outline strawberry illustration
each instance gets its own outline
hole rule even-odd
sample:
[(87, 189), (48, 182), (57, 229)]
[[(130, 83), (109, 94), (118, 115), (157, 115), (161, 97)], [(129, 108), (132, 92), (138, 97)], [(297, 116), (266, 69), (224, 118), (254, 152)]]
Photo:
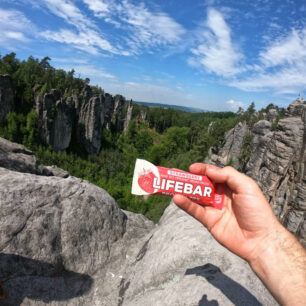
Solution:
[(148, 173), (146, 173), (140, 176), (139, 175), (138, 182), (139, 186), (146, 192), (151, 194), (154, 193), (153, 182), (153, 180), (155, 176), (152, 171)]

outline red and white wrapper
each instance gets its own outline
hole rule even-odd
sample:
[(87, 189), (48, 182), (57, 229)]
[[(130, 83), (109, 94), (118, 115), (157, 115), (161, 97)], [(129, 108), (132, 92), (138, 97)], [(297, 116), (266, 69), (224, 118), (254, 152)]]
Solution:
[(133, 178), (132, 189), (132, 194), (137, 195), (147, 195), (156, 194), (171, 197), (177, 194), (184, 195), (194, 202), (203, 205), (208, 205), (218, 209), (222, 209), (224, 202), (224, 196), (225, 186), (222, 184), (218, 184), (214, 185), (209, 179), (208, 177), (194, 174), (180, 170), (161, 167), (156, 166), (146, 160), (138, 159), (136, 161)]

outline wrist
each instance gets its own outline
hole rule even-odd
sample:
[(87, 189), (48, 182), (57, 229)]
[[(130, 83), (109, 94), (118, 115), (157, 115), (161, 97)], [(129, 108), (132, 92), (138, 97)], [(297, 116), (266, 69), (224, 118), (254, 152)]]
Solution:
[(269, 232), (263, 237), (257, 245), (257, 248), (249, 259), (248, 262), (252, 269), (259, 269), (266, 261), (270, 261), (270, 259), (275, 258), (276, 254), (281, 250), (283, 245), (291, 234), (277, 221), (271, 226), (271, 227)]
[(249, 262), (250, 266), (257, 275), (260, 278), (280, 304), (285, 305), (302, 305), (302, 301), (306, 298), (305, 294), (306, 290), (306, 281), (305, 277), (306, 261), (305, 251), (292, 234), (288, 231), (279, 223), (260, 245), (258, 249), (258, 255), (252, 258)]

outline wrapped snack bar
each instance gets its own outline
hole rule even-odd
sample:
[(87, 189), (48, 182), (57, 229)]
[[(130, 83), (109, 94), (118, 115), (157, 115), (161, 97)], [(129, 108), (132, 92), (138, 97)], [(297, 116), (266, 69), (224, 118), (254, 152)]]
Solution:
[(132, 194), (137, 195), (149, 195), (156, 194), (171, 197), (177, 194), (184, 195), (194, 202), (203, 205), (208, 205), (218, 209), (222, 209), (224, 201), (224, 184), (218, 184), (214, 185), (206, 176), (194, 174), (180, 170), (156, 166), (146, 160), (138, 159), (136, 161), (133, 178), (132, 189)]

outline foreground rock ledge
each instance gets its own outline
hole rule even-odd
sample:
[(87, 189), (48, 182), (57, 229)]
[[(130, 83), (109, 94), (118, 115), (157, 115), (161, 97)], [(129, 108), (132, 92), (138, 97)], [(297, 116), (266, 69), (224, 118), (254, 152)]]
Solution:
[[(40, 169), (37, 173), (21, 164), (25, 154), (30, 156), (30, 152), (20, 145), (6, 143), (8, 159), (21, 161), (11, 170), (7, 169), (2, 161), (0, 172), (0, 279), (7, 291), (6, 301), (0, 301), (0, 305), (43, 305), (47, 303), (51, 305), (207, 305), (276, 305), (276, 303), (245, 262), (219, 245), (203, 227), (203, 226), (172, 204), (166, 210), (160, 222), (157, 226), (141, 215), (123, 211), (118, 206), (113, 198), (105, 191), (87, 182), (71, 176), (65, 177), (56, 176), (57, 172), (45, 175)], [(28, 170), (35, 173), (23, 173), (18, 171)], [(22, 158), (18, 159), (20, 153)]]

